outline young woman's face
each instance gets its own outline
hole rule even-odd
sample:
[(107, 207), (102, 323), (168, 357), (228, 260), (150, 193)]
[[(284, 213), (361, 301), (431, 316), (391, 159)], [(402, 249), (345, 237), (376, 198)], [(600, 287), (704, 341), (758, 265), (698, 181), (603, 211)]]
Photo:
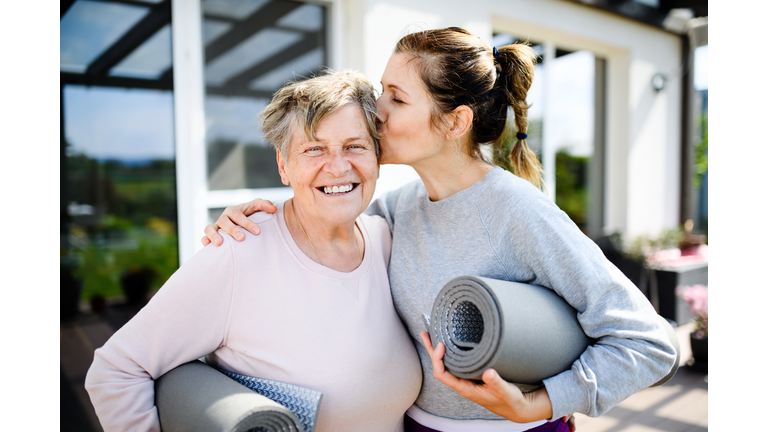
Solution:
[(428, 159), (443, 150), (443, 141), (438, 129), (432, 126), (431, 117), (433, 103), (425, 89), (409, 55), (405, 54), (394, 54), (389, 60), (381, 80), (383, 92), (377, 101), (379, 115), (381, 122), (379, 128), (381, 153), (380, 164), (405, 164), (413, 166)]

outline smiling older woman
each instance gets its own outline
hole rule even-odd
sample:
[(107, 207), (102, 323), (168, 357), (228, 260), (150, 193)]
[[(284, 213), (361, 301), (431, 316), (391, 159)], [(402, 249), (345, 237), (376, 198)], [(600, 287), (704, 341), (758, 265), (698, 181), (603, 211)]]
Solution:
[[(261, 116), (266, 137), (277, 150), (277, 161), (282, 182), (293, 187), (295, 197), (279, 205), (276, 214), (256, 214), (252, 220), (261, 226), (261, 234), (246, 242), (225, 240), (224, 247), (206, 247), (183, 265), (145, 307), (97, 351), (86, 379), (86, 387), (104, 429), (158, 431), (160, 427), (154, 400), (153, 380), (177, 366), (206, 355), (209, 363), (231, 372), (290, 383), (324, 393), (316, 431), (402, 431), (404, 414), (418, 395), (421, 384), (421, 370), (415, 348), (394, 309), (387, 276), (391, 239), (387, 222), (380, 217), (361, 215), (371, 201), (378, 175), (375, 97), (370, 83), (358, 73), (343, 71), (288, 85), (279, 91)], [(370, 350), (369, 335), (376, 334), (377, 350)]]

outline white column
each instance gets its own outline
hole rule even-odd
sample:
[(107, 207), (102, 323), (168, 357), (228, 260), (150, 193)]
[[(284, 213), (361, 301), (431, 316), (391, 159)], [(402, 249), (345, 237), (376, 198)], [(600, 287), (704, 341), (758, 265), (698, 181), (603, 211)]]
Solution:
[(542, 119), (542, 163), (544, 171), (544, 179), (546, 186), (548, 195), (553, 202), (555, 199), (555, 157), (556, 151), (552, 132), (555, 126), (553, 122), (552, 109), (555, 102), (555, 95), (552, 94), (552, 87), (554, 68), (555, 53), (556, 49), (554, 44), (550, 42), (545, 42), (543, 57), (544, 73), (542, 89), (544, 105)]
[(202, 247), (199, 241), (203, 234), (203, 229), (207, 222), (206, 208), (204, 201), (207, 188), (205, 163), (204, 82), (204, 58), (202, 41), (200, 0), (172, 0), (172, 26), (175, 134), (178, 226), (180, 263), (183, 263)]

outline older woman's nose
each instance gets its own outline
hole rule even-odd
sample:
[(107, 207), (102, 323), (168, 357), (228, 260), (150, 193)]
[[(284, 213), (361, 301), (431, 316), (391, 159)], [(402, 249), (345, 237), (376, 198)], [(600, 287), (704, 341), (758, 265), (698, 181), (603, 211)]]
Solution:
[(343, 152), (331, 152), (330, 159), (326, 165), (326, 169), (332, 174), (336, 176), (340, 176), (344, 174), (351, 169), (351, 165), (352, 166), (347, 157)]

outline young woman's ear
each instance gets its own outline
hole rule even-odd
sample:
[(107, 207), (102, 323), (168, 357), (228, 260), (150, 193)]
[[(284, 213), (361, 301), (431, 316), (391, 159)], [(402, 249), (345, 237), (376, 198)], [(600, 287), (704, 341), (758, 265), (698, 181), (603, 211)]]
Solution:
[(453, 110), (448, 116), (448, 129), (446, 133), (446, 138), (451, 141), (455, 141), (464, 137), (471, 128), (474, 116), (472, 110), (465, 105), (461, 105)]

